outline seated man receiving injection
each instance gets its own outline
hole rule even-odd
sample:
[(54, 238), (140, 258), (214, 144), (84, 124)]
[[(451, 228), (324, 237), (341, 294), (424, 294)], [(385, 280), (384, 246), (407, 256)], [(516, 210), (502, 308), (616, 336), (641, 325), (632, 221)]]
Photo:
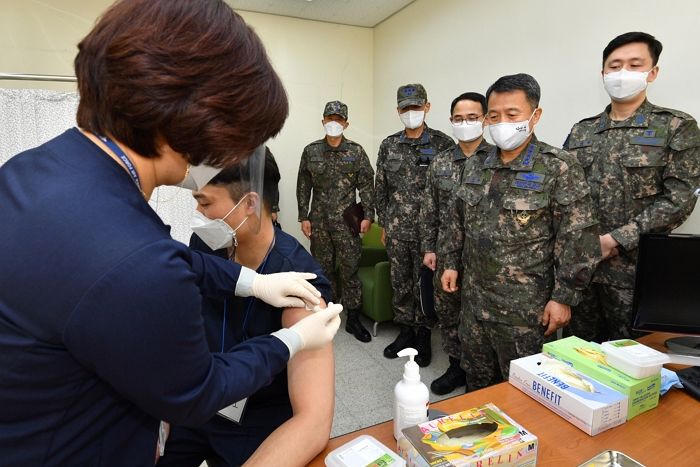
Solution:
[[(334, 365), (332, 343), (319, 350), (302, 351), (290, 361), (286, 370), (282, 372), (268, 385), (247, 399), (225, 409), (203, 426), (196, 428), (173, 426), (159, 465), (198, 467), (205, 459), (212, 465), (305, 465), (325, 447), (330, 435), (334, 406)], [(293, 271), (313, 272), (318, 278), (311, 281), (327, 302), (330, 296), (330, 285), (316, 261), (293, 237), (272, 226), (271, 201), (278, 192), (279, 170), (268, 150), (265, 159), (262, 199), (243, 182), (239, 167), (226, 168), (199, 191), (193, 193), (198, 205), (193, 224), (192, 248), (221, 256), (262, 273)], [(289, 326), (311, 312), (302, 308), (276, 308), (252, 297), (221, 300), (203, 297), (203, 316), (207, 339), (211, 352), (224, 352), (244, 340)], [(262, 202), (262, 208), (256, 214), (256, 204)]]

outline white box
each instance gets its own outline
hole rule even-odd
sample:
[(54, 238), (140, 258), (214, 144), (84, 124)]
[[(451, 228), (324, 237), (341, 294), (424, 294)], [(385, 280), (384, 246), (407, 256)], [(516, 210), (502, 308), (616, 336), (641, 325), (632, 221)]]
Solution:
[(394, 467), (406, 467), (405, 461), (398, 455), (373, 437), (368, 435), (361, 435), (351, 441), (337, 448), (328, 454), (325, 459), (325, 465), (329, 467), (363, 467), (371, 465)]
[(540, 353), (511, 361), (510, 366), (509, 383), (522, 391), (588, 434), (594, 435), (625, 422), (627, 416), (628, 400), (627, 396), (610, 388), (575, 370), (564, 363)]
[(669, 357), (665, 354), (630, 339), (622, 339), (602, 343), (601, 347), (605, 354), (608, 364), (614, 368), (634, 378), (641, 379), (660, 373), (663, 364), (671, 362)]

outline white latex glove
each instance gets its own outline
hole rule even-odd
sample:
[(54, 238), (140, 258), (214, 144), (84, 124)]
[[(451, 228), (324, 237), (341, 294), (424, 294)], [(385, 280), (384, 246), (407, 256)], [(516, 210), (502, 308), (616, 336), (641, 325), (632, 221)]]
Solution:
[(339, 314), (343, 309), (342, 305), (329, 302), (327, 308), (321, 310), (318, 306), (314, 307), (314, 313), (302, 319), (288, 329), (298, 334), (301, 339), (301, 350), (314, 349), (320, 348), (331, 342), (336, 333), (339, 328), (341, 321)]
[(319, 297), (321, 296), (320, 292), (311, 284), (306, 281), (316, 278), (316, 275), (311, 273), (287, 272), (282, 273), (266, 274), (257, 274), (253, 280), (251, 287), (252, 295), (277, 308), (304, 308), (306, 304), (317, 305), (320, 303)]

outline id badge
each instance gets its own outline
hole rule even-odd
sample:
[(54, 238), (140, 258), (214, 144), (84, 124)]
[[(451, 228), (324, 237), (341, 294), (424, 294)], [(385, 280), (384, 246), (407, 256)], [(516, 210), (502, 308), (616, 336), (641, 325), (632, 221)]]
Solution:
[(247, 397), (225, 408), (218, 411), (218, 415), (219, 415), (238, 424), (240, 424), (247, 401)]

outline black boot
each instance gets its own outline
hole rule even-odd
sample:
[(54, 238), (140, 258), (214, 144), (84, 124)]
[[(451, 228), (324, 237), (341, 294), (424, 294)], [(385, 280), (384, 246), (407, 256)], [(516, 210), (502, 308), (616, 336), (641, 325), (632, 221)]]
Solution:
[(359, 312), (358, 308), (353, 310), (348, 310), (348, 314), (345, 329), (348, 333), (352, 334), (356, 339), (362, 342), (371, 342), (371, 335), (364, 327), (361, 323), (359, 319)]
[(429, 365), (432, 357), (431, 346), (431, 330), (420, 326), (417, 331), (415, 350), (419, 351), (415, 358), (415, 362), (421, 367), (425, 367)]
[(398, 358), (397, 353), (405, 348), (414, 346), (415, 340), (415, 335), (412, 327), (405, 325), (399, 325), (400, 329), (400, 332), (396, 339), (384, 349), (384, 355), (386, 358), (393, 359)]
[(437, 395), (443, 395), (452, 392), (458, 387), (466, 385), (466, 372), (461, 368), (459, 359), (453, 357), (449, 357), (450, 365), (444, 374), (433, 381), (430, 386), (433, 393)]

